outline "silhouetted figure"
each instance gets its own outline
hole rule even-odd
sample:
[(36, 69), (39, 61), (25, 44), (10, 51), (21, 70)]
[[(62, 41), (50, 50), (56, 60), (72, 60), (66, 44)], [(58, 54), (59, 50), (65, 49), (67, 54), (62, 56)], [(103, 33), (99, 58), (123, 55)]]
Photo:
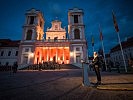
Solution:
[(39, 66), (39, 71), (42, 71), (42, 64), (40, 62), (38, 66)]
[(100, 85), (101, 84), (101, 80), (100, 67), (99, 58), (97, 53), (95, 51), (93, 56), (94, 56), (93, 62), (92, 60), (92, 64), (94, 68), (97, 78), (97, 82), (96, 85)]
[(15, 62), (12, 69), (14, 74), (15, 72), (16, 74), (18, 66), (17, 62)]

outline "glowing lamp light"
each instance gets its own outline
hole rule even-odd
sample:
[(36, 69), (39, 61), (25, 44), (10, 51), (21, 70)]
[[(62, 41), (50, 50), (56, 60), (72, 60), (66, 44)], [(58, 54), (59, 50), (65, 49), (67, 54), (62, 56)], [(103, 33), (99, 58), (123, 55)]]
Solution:
[(84, 62), (82, 58), (81, 61), (82, 64)]
[(51, 61), (54, 59), (50, 58), (50, 62)]
[(70, 52), (70, 56), (73, 56), (73, 52)]
[(31, 56), (29, 57), (34, 57), (34, 53), (31, 52), (29, 55)]

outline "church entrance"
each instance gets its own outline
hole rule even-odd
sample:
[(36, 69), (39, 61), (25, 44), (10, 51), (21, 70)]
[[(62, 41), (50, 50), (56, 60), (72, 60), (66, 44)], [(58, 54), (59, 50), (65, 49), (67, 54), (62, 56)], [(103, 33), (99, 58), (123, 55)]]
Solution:
[(35, 50), (35, 55), (34, 53), (36, 60), (37, 58), (39, 59), (35, 61), (35, 64), (39, 62), (45, 62), (50, 61), (57, 62), (61, 64), (63, 61), (65, 65), (66, 64), (69, 64), (70, 58), (70, 54), (69, 47), (42, 47), (44, 48), (40, 47), (36, 47)]
[(81, 56), (80, 55), (76, 55), (76, 63), (81, 63)]

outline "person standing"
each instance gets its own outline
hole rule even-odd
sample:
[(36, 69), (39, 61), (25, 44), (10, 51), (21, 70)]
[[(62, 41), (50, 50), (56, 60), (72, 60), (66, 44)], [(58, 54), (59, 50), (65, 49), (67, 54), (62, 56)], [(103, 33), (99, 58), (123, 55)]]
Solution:
[(96, 85), (100, 85), (101, 84), (101, 80), (100, 67), (100, 60), (98, 56), (97, 52), (94, 52), (93, 54), (94, 58), (93, 59), (92, 64), (94, 68), (94, 72), (95, 71), (97, 77), (97, 81)]
[(18, 65), (16, 61), (13, 66), (13, 73), (16, 73), (17, 71)]

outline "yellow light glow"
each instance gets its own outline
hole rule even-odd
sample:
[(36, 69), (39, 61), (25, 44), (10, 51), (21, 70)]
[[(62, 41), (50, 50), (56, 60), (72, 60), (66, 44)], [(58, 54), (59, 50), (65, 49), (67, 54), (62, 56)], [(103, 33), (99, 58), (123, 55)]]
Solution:
[(50, 58), (50, 62), (51, 61), (54, 59)]
[(73, 52), (70, 52), (70, 56), (73, 56)]
[(30, 55), (29, 53), (30, 57), (34, 57), (34, 53), (30, 53)]

